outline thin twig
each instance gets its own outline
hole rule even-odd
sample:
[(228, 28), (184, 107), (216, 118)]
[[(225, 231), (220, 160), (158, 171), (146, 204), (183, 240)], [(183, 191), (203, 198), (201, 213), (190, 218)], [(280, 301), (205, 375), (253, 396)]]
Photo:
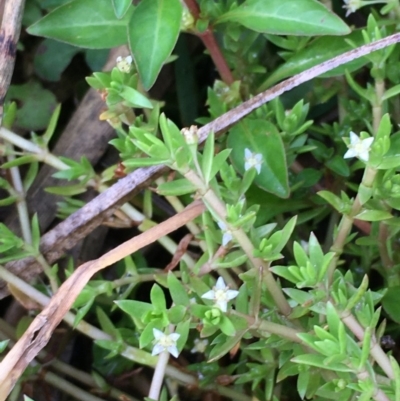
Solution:
[(20, 33), (21, 22), (22, 18), (25, 0), (6, 0), (0, 32), (0, 127), (2, 123), (4, 102), (7, 91), (10, 84), (15, 62), (18, 41)]
[(4, 358), (0, 364), (0, 401), (4, 401), (12, 389), (15, 383), (27, 366), (47, 344), (51, 337), (54, 330), (68, 312), (76, 298), (93, 275), (102, 269), (118, 261), (134, 252), (155, 241), (160, 237), (168, 234), (183, 226), (201, 214), (205, 209), (203, 204), (199, 201), (195, 201), (181, 212), (151, 229), (127, 241), (96, 260), (83, 264), (65, 281), (46, 307), (34, 320), (16, 344)]

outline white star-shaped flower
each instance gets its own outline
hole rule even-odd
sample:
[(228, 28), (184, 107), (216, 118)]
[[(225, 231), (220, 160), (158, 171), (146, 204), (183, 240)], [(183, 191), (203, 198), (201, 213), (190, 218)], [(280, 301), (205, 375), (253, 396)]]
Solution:
[(254, 167), (259, 175), (260, 171), (261, 173), (261, 166), (263, 162), (263, 158), (261, 154), (252, 153), (247, 147), (245, 150), (245, 171), (249, 170), (249, 169)]
[(225, 223), (220, 221), (220, 222), (217, 223), (219, 227), (223, 232), (222, 245), (225, 246), (230, 242), (233, 238), (232, 232), (228, 229)]
[(375, 138), (371, 137), (364, 139), (362, 139), (355, 134), (352, 130), (350, 133), (350, 143), (348, 146), (349, 150), (345, 153), (344, 158), (349, 158), (356, 157), (366, 162), (369, 160), (369, 154), (371, 146)]
[(222, 277), (219, 277), (213, 289), (207, 292), (200, 297), (202, 298), (212, 300), (214, 301), (214, 305), (220, 309), (221, 311), (226, 312), (227, 310), (227, 306), (228, 302), (236, 297), (239, 293), (238, 291), (229, 289), (229, 286), (226, 285)]
[(360, 0), (343, 0), (344, 4), (342, 7), (343, 8), (347, 10), (346, 13), (345, 17), (347, 17), (352, 13), (353, 13), (359, 9), (362, 5), (362, 1)]
[(116, 60), (117, 66), (118, 69), (122, 72), (126, 73), (130, 72), (132, 63), (132, 56), (128, 56), (124, 58), (120, 56), (118, 56)]
[(210, 342), (206, 339), (202, 339), (196, 338), (194, 341), (194, 346), (191, 351), (191, 353), (204, 353), (209, 343)]
[(153, 333), (155, 340), (155, 344), (152, 351), (152, 356), (157, 355), (164, 351), (168, 351), (170, 354), (176, 358), (179, 354), (176, 343), (180, 336), (180, 334), (176, 333), (166, 334), (159, 330), (153, 327)]

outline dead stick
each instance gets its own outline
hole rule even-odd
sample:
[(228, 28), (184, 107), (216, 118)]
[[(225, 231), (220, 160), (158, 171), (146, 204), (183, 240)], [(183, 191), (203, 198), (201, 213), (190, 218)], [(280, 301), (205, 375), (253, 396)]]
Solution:
[(6, 0), (0, 32), (0, 126), (2, 123), (4, 102), (7, 91), (10, 84), (13, 72), (21, 24), (25, 0)]
[(25, 333), (0, 363), (0, 401), (4, 401), (12, 389), (15, 383), (27, 366), (45, 346), (48, 342), (53, 332), (70, 308), (81, 291), (93, 275), (100, 270), (118, 261), (149, 244), (183, 226), (201, 214), (206, 209), (201, 201), (195, 201), (178, 214), (143, 233), (127, 241), (96, 260), (88, 262), (80, 266), (62, 285), (46, 307), (33, 321)]

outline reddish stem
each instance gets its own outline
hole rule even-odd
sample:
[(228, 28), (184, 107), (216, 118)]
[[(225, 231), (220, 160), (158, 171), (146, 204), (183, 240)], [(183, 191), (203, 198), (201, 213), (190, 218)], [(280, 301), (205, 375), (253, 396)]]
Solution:
[[(227, 85), (231, 85), (234, 81), (234, 78), (231, 71), (228, 66), (214, 35), (212, 30), (209, 26), (204, 32), (197, 32), (196, 34), (202, 41), (204, 45), (208, 50), (213, 61), (219, 73), (221, 78)], [(187, 7), (190, 12), (195, 20), (199, 19), (200, 14), (200, 10), (196, 1), (197, 0), (184, 0)]]

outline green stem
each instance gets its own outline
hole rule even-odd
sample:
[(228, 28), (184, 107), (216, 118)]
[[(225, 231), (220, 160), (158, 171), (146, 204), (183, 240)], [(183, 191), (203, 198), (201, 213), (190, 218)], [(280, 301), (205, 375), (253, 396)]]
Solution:
[[(393, 380), (395, 376), (389, 359), (388, 357), (377, 342), (374, 336), (371, 339), (370, 354), (385, 373), (389, 379)], [(341, 314), (341, 319), (343, 322), (360, 341), (362, 342), (364, 338), (365, 332), (363, 328), (352, 314), (347, 312)]]
[[(362, 206), (359, 195), (357, 195), (352, 206), (350, 213), (347, 215), (343, 215), (338, 230), (337, 235), (331, 248), (330, 251), (336, 253), (330, 264), (328, 268), (328, 281), (329, 285), (332, 283), (335, 270), (341, 254), (342, 253), (348, 236), (352, 228), (353, 224), (354, 218), (361, 210)], [(368, 166), (364, 172), (363, 178), (361, 184), (368, 188), (372, 187), (377, 171), (369, 167)]]
[(227, 228), (231, 231), (236, 240), (248, 257), (250, 262), (255, 269), (262, 268), (264, 281), (267, 288), (274, 300), (279, 310), (283, 315), (288, 316), (291, 312), (291, 308), (286, 299), (281, 289), (275, 280), (272, 274), (269, 270), (269, 263), (259, 258), (254, 257), (254, 247), (248, 236), (242, 229), (231, 226), (226, 220), (227, 211), (224, 204), (210, 187), (202, 181), (200, 177), (190, 170), (184, 175), (188, 180), (196, 186), (205, 204), (221, 221), (225, 223)]

